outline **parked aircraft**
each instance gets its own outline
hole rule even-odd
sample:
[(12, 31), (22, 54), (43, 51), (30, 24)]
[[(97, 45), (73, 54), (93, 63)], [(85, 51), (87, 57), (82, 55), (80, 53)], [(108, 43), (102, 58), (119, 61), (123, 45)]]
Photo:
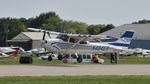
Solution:
[(0, 51), (4, 56), (8, 55), (9, 56), (17, 56), (19, 48), (17, 47), (0, 47)]
[(136, 51), (134, 52), (140, 56), (138, 57), (144, 57), (145, 58), (150, 57), (150, 49), (144, 49), (140, 48), (136, 48), (132, 50)]
[[(105, 36), (97, 35), (88, 35), (74, 34), (70, 34), (55, 32), (47, 31), (39, 29), (32, 28), (28, 28), (28, 30), (35, 31), (45, 32), (44, 33), (43, 37), (43, 41), (42, 43), (44, 48), (51, 52), (57, 53), (59, 54), (58, 58), (60, 59), (64, 57), (67, 54), (71, 54), (76, 53), (81, 54), (90, 53), (88, 54), (103, 53), (112, 53), (117, 52), (115, 53), (123, 51), (124, 47), (128, 47), (130, 43), (129, 39), (131, 39), (133, 37), (134, 33), (134, 31), (127, 31), (122, 35), (120, 39), (119, 38), (116, 42), (106, 43), (100, 42), (99, 39)], [(45, 38), (46, 32), (50, 38), (51, 36), (49, 35), (53, 34), (57, 35), (57, 38), (45, 39)], [(52, 59), (51, 56), (50, 58)]]
[(10, 57), (10, 56), (2, 52), (0, 52), (0, 58), (3, 58)]

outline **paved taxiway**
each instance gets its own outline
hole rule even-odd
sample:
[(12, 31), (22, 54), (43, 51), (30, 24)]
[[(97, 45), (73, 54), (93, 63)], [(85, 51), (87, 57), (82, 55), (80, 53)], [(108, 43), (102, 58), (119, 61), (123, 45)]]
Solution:
[(53, 76), (70, 75), (150, 75), (150, 65), (97, 65), (99, 64), (93, 65), (95, 64), (91, 64), (89, 65), (0, 65), (0, 76)]

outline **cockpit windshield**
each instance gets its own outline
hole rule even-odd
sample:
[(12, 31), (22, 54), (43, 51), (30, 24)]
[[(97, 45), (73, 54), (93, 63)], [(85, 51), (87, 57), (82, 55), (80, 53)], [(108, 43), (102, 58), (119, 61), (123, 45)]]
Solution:
[(69, 41), (70, 42), (72, 43), (76, 43), (80, 40), (77, 38), (73, 38), (71, 37)]
[(59, 35), (57, 38), (62, 40), (66, 42), (75, 43), (77, 43), (79, 40), (79, 38), (74, 37), (70, 37), (67, 35)]
[(59, 35), (57, 38), (62, 40), (66, 42), (68, 42), (69, 38), (67, 35)]
[(70, 36), (63, 34), (62, 36), (62, 34), (57, 37), (57, 38), (62, 40), (66, 42), (73, 43), (86, 44), (87, 44), (88, 39), (84, 39), (76, 36)]

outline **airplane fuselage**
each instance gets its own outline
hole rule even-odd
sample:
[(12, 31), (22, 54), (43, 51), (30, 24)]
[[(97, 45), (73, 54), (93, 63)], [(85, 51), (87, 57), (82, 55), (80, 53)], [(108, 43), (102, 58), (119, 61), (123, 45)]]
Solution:
[(45, 46), (45, 47), (48, 51), (62, 53), (104, 53), (108, 52), (107, 53), (111, 52), (115, 52), (119, 49), (115, 49), (115, 47), (110, 45), (99, 43), (100, 42), (92, 43), (90, 42), (86, 44), (74, 43), (66, 42), (60, 39), (51, 39), (47, 40), (47, 41), (44, 46)]

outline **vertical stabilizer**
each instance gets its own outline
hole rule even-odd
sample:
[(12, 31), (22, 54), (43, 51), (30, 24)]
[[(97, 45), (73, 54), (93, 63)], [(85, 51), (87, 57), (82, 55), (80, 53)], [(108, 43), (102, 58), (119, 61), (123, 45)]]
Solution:
[(132, 30), (127, 30), (117, 41), (109, 43), (110, 44), (116, 46), (129, 47), (129, 46), (134, 34), (134, 31)]

